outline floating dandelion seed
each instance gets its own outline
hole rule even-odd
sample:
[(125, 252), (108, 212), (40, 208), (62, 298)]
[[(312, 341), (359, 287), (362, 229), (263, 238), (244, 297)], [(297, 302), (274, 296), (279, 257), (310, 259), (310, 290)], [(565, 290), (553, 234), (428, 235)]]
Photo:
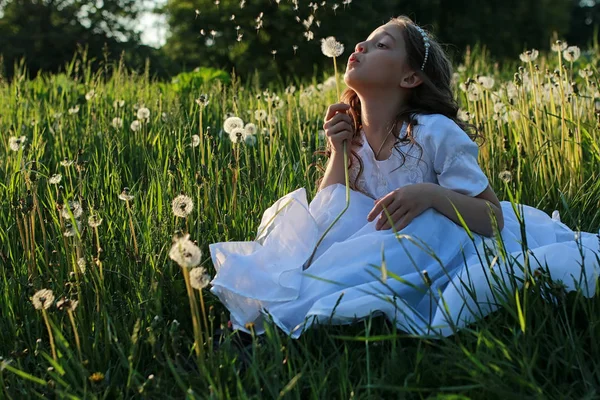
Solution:
[(123, 124), (123, 120), (121, 118), (117, 117), (114, 117), (112, 121), (112, 125), (115, 129), (119, 129), (122, 128)]
[(232, 116), (226, 119), (224, 123), (224, 128), (223, 128), (226, 133), (231, 134), (232, 130), (236, 128), (242, 128), (244, 127), (244, 123), (242, 119), (238, 117)]
[(131, 130), (135, 132), (139, 131), (141, 125), (139, 120), (135, 120), (131, 123), (130, 128)]
[(88, 217), (88, 225), (93, 228), (100, 226), (103, 220), (104, 219), (100, 218), (97, 214), (95, 214)]
[(581, 53), (580, 48), (576, 46), (568, 46), (563, 52), (563, 56), (565, 60), (570, 62), (574, 62), (580, 57)]
[(498, 176), (502, 181), (507, 182), (507, 183), (511, 181), (512, 177), (512, 175), (510, 171), (501, 171)]
[(314, 39), (314, 33), (311, 31), (306, 31), (308, 32), (304, 32), (304, 36), (306, 37), (307, 41), (309, 41), (313, 39)]
[(293, 45), (292, 47), (294, 52), (295, 55), (298, 48), (298, 46), (297, 45)]
[(63, 311), (73, 311), (77, 308), (78, 302), (77, 300), (71, 300), (63, 297), (58, 302), (57, 300), (56, 306), (59, 310)]
[(235, 20), (235, 16), (233, 13), (230, 18), (230, 22), (231, 21)]
[(70, 208), (72, 215), (73, 213), (74, 218), (79, 218), (82, 214), (83, 210), (81, 204), (77, 201), (68, 201), (68, 209), (63, 207), (62, 212), (63, 217), (69, 219), (70, 217), (69, 210)]
[(240, 4), (240, 8), (244, 8), (246, 0), (241, 0)]
[(135, 197), (132, 195), (130, 195), (128, 186), (127, 188), (126, 186), (118, 197), (120, 197), (118, 198), (124, 201), (130, 201)]
[(149, 119), (150, 115), (150, 112), (148, 108), (144, 107), (140, 108), (139, 108), (137, 112), (137, 116), (138, 120), (144, 121)]
[(264, 110), (256, 110), (254, 114), (256, 120), (261, 121), (265, 120), (267, 116), (267, 112)]
[(173, 214), (177, 217), (186, 218), (190, 214), (193, 209), (193, 202), (191, 198), (185, 195), (181, 194), (175, 198), (172, 202), (172, 208)]
[(75, 114), (79, 112), (79, 107), (80, 106), (76, 105), (73, 107), (69, 108), (68, 113), (72, 115), (73, 114)]
[(193, 289), (201, 290), (209, 285), (211, 278), (204, 267), (197, 267), (190, 270), (190, 283)]
[(55, 185), (60, 183), (62, 178), (62, 175), (60, 174), (54, 174), (49, 178), (48, 182)]
[(92, 90), (87, 93), (86, 93), (85, 97), (87, 101), (89, 101), (93, 99), (96, 95), (95, 92), (96, 91), (92, 89)]
[(31, 300), (35, 308), (39, 310), (46, 309), (50, 308), (55, 298), (52, 290), (48, 289), (41, 289), (34, 294)]
[(202, 254), (201, 250), (189, 239), (189, 234), (184, 235), (186, 236), (174, 239), (172, 247), (169, 253), (169, 257), (182, 267), (187, 268), (191, 268), (195, 267), (200, 263)]
[(192, 147), (196, 147), (200, 145), (200, 136), (196, 134), (195, 133), (192, 137), (192, 141), (191, 145)]
[(24, 148), (25, 147), (25, 143), (27, 139), (26, 136), (14, 137), (14, 136), (9, 138), (9, 146), (12, 151), (19, 151), (19, 150)]

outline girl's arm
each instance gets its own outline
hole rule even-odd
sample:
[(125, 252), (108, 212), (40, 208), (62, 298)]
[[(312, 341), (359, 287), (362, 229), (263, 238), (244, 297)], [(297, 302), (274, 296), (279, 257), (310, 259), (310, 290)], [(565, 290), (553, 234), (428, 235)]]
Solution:
[(345, 179), (344, 164), (343, 153), (332, 152), (327, 165), (325, 173), (317, 192), (321, 191), (323, 189), (328, 186), (338, 183), (345, 185)]
[(462, 217), (469, 229), (475, 232), (488, 237), (493, 236), (493, 221), (490, 213), (490, 209), (495, 214), (499, 230), (503, 230), (504, 222), (502, 209), (499, 201), (493, 189), (489, 186), (481, 193), (475, 197), (468, 196), (446, 188), (434, 183), (425, 183), (430, 186), (432, 195), (431, 200), (432, 207), (458, 224), (461, 224), (457, 214), (452, 205), (454, 205)]

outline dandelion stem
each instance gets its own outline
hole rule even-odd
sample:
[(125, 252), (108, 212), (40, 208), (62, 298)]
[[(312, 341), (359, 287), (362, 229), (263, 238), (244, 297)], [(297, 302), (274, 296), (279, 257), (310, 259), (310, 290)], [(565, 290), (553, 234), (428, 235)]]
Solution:
[(138, 255), (138, 249), (136, 237), (134, 227), (131, 209), (129, 204), (129, 200), (125, 201), (129, 217), (130, 227), (133, 240), (134, 244), (134, 249), (136, 257), (137, 259)]
[(73, 331), (76, 344), (78, 351), (80, 362), (82, 362), (82, 355), (80, 341), (75, 322), (72, 310), (68, 310), (68, 314)]
[(188, 269), (184, 267), (182, 270), (183, 273), (189, 300), (192, 317), (193, 328), (195, 341), (195, 349), (198, 360), (199, 363), (203, 361), (202, 354), (203, 348), (202, 333), (199, 325), (197, 311), (195, 301), (195, 295), (191, 286), (190, 281), (189, 273)]
[(43, 307), (42, 309), (42, 313), (47, 330), (49, 335), (49, 339), (51, 347), (51, 350), (54, 361), (57, 361), (57, 357), (55, 348), (53, 335), (52, 332), (46, 311)]

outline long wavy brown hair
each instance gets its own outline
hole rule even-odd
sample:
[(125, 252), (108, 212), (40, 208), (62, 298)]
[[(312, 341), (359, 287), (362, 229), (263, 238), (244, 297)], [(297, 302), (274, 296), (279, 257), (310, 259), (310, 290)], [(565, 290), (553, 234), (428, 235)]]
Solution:
[[(415, 23), (408, 16), (402, 15), (389, 20), (401, 27), (407, 55), (406, 63), (422, 78), (422, 83), (411, 90), (406, 103), (398, 112), (391, 126), (390, 132), (396, 137), (394, 147), (403, 157), (401, 167), (405, 161), (406, 156), (399, 147), (408, 144), (415, 144), (421, 152), (419, 162), (422, 156), (422, 147), (413, 139), (413, 127), (418, 125), (418, 114), (441, 114), (451, 119), (474, 140), (477, 136), (475, 126), (462, 121), (457, 116), (459, 108), (452, 89), (452, 82), (453, 70), (451, 62), (441, 46), (432, 34), (426, 31), (430, 45), (428, 57), (423, 71), (421, 67), (425, 54), (424, 40)], [(340, 101), (351, 106), (347, 113), (352, 117), (355, 129), (352, 137), (351, 144), (356, 145), (362, 145), (361, 132), (362, 127), (361, 110), (361, 103), (357, 93), (352, 89), (348, 88), (342, 93)], [(355, 159), (360, 163), (360, 169), (354, 180), (350, 180), (351, 189), (361, 191), (356, 186), (356, 181), (363, 171), (363, 162), (354, 149), (349, 145), (351, 156), (349, 160), (350, 167)], [(331, 155), (331, 145), (326, 141), (325, 150), (315, 150), (314, 154), (325, 155), (328, 159)], [(402, 127), (407, 122), (406, 134), (401, 138), (398, 126)], [(318, 188), (324, 176), (322, 175), (316, 182)], [(326, 168), (316, 166), (324, 173)]]

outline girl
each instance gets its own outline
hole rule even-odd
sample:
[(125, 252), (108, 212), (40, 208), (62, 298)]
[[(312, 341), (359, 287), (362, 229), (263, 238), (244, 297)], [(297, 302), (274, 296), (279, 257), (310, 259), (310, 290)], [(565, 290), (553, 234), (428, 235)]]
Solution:
[[(375, 29), (350, 55), (344, 79), (348, 87), (340, 103), (329, 106), (323, 127), (326, 131), (329, 161), (315, 198), (308, 204), (304, 187), (283, 196), (264, 212), (255, 241), (213, 243), (209, 247), (216, 272), (211, 289), (230, 311), (233, 329), (264, 334), (264, 321), (271, 320), (294, 339), (313, 323), (346, 324), (381, 312), (401, 330), (419, 335), (440, 334), (446, 336), (500, 306), (503, 285), (521, 286), (524, 274), (547, 272), (570, 290), (581, 288), (586, 296), (593, 296), (598, 270), (599, 241), (593, 233), (575, 233), (565, 225), (537, 209), (522, 204), (520, 214), (525, 222), (525, 236), (510, 202), (499, 201), (477, 162), (478, 147), (465, 131), (468, 127), (456, 118), (458, 109), (451, 88), (452, 66), (438, 43), (407, 17), (401, 16)], [(344, 139), (350, 154), (350, 205), (320, 243), (309, 266), (307, 262), (317, 242), (347, 204), (343, 156)], [(524, 254), (528, 257), (529, 269), (525, 270)], [(469, 229), (464, 230), (459, 215)], [(530, 249), (525, 253), (522, 242)]]

